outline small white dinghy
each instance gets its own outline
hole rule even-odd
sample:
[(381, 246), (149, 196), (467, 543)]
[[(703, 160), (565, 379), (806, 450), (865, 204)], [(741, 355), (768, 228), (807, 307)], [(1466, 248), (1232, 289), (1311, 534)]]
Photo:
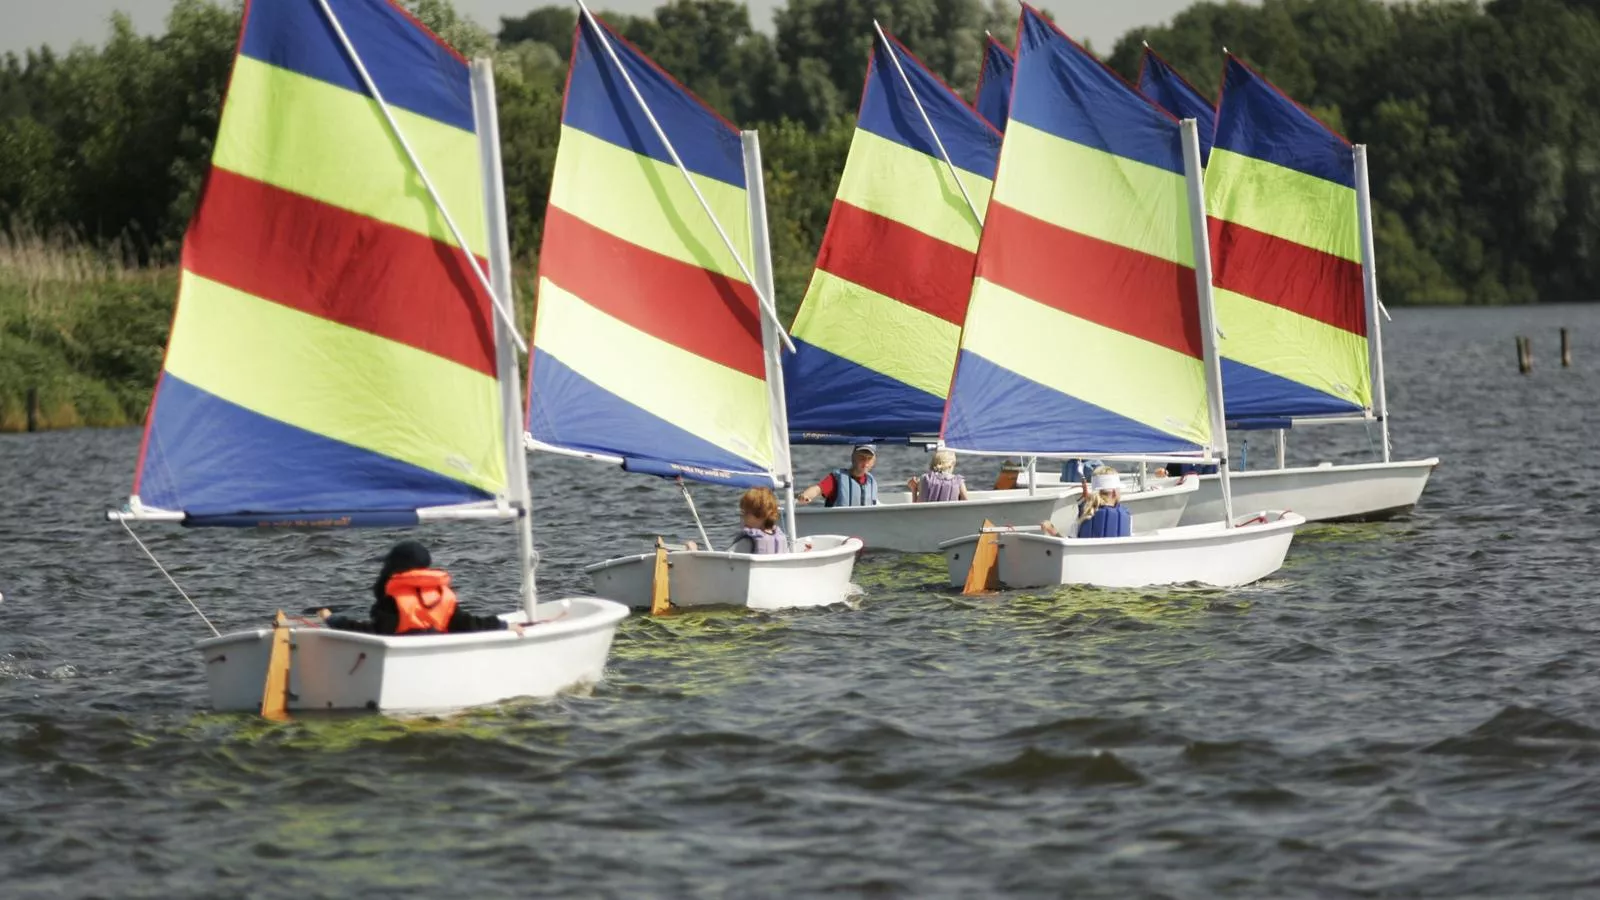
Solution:
[[(672, 550), (665, 554), (670, 574), (670, 595), (673, 605), (681, 608), (741, 606), (759, 610), (769, 610), (824, 606), (842, 602), (856, 589), (850, 581), (856, 556), (864, 546), (860, 539), (825, 535), (796, 540), (794, 552), (762, 555), (700, 550)], [(636, 609), (651, 609), (655, 587), (656, 555), (651, 553), (605, 561), (585, 568), (598, 591)]]
[[(1228, 588), (1258, 581), (1281, 568), (1297, 527), (1306, 521), (1300, 515), (1283, 511), (1271, 511), (1236, 520), (1231, 530), (1221, 522), (1163, 529), (1151, 534), (1114, 538), (1079, 538), (1050, 536), (1036, 526), (1029, 528), (994, 528), (986, 531), (998, 537), (997, 579), (1005, 588), (1025, 588), (1058, 585), (1087, 585), (1110, 588), (1136, 588), (1160, 585), (1200, 584)], [(981, 534), (949, 541), (941, 548), (946, 558), (950, 585), (965, 586)]]
[[(969, 532), (982, 521), (1030, 526), (1048, 519), (1063, 529), (1074, 520), (1082, 487), (1058, 484), (1039, 488), (1035, 494), (1023, 489), (969, 491), (968, 501), (913, 503), (909, 492), (880, 493), (878, 505), (869, 507), (802, 507), (797, 510), (797, 523), (802, 535), (813, 531), (847, 534), (861, 538), (868, 550), (919, 553), (939, 552), (946, 541)], [(1155, 479), (1143, 489), (1123, 493), (1122, 502), (1129, 508), (1135, 535), (1177, 525), (1198, 485), (1196, 478), (1182, 479)]]
[[(1230, 483), (1234, 502), (1242, 508), (1284, 508), (1302, 514), (1308, 522), (1371, 521), (1392, 518), (1409, 512), (1418, 502), (1439, 459), (1431, 458), (1422, 460), (1344, 465), (1321, 464), (1317, 466), (1270, 469), (1231, 473)], [(1215, 475), (1201, 476), (1197, 492), (1191, 499), (1179, 524), (1187, 525), (1220, 519), (1223, 507), (1220, 478)]]
[[(794, 535), (792, 473), (779, 355), (788, 341), (776, 319), (759, 148), (755, 132), (739, 132), (596, 18), (582, 4), (540, 261), (540, 299), (534, 323), (528, 442), (534, 449), (618, 463), (630, 472), (677, 479), (693, 512), (686, 481), (788, 490), (788, 535)], [(719, 553), (701, 527), (705, 549), (666, 551), (611, 559), (586, 567), (597, 588), (642, 609), (726, 606), (766, 609), (826, 605), (845, 599), (861, 541), (838, 535), (815, 535), (778, 554)]]
[[(539, 603), (535, 623), (521, 637), (510, 631), (438, 635), (387, 636), (315, 627), (289, 627), (294, 657), (287, 684), (288, 710), (379, 710), (399, 712), (434, 712), (488, 704), (519, 697), (545, 697), (600, 681), (617, 624), (629, 614), (623, 605), (587, 598)], [(197, 645), (206, 671), (212, 708), (219, 711), (250, 711), (260, 708), (274, 634), (273, 628), (257, 628), (202, 641)], [(502, 614), (508, 622), (527, 623), (525, 613)]]
[(499, 617), (523, 628), (478, 633), (378, 635), (288, 623), (280, 610), (274, 626), (222, 634), (198, 644), (213, 707), (280, 717), (294, 710), (453, 710), (522, 696), (543, 697), (600, 680), (624, 605), (592, 597), (537, 603), (517, 357), (492, 74), (487, 60), (470, 65), (392, 2), (277, 0), (247, 6), (211, 171), (186, 238), (178, 303), (128, 505), (107, 515), (125, 526), (142, 521), (225, 527), (398, 527), (429, 521), (497, 520), (517, 522), (522, 609)]
[[(954, 450), (993, 455), (1217, 464), (1227, 495), (1228, 459), (1197, 123), (1174, 121), (1029, 7), (1023, 7), (1011, 116), (978, 259), (974, 289), (945, 417), (944, 442)], [(1214, 524), (1106, 538), (1059, 537), (1019, 530), (950, 542), (945, 548), (952, 578), (971, 591), (987, 588), (991, 572), (1009, 587), (1085, 584), (1125, 587), (1195, 583), (1238, 585), (1261, 579), (1280, 567), (1302, 517), (1282, 511), (1234, 517), (1230, 512)], [(1072, 278), (1030, 277), (1033, 261), (1069, 256)], [(1062, 157), (1096, 161), (1071, 168), (1056, 164)], [(1113, 490), (1117, 480), (1104, 474), (1102, 492)], [(1102, 214), (1115, 208), (1114, 227)], [(1192, 277), (1196, 298), (1183, 288)]]

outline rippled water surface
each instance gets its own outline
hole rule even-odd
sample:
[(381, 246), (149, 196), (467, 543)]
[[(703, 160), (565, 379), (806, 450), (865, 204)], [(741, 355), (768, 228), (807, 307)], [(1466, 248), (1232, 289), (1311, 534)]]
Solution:
[[(590, 694), (445, 718), (319, 717), (280, 725), (207, 711), (203, 673), (191, 646), (205, 627), (103, 512), (126, 494), (139, 437), (136, 431), (0, 436), (0, 896), (809, 896), (1494, 896), (1600, 896), (1600, 609), (1596, 594), (1600, 467), (1595, 466), (1600, 310), (1568, 307), (1523, 311), (1399, 311), (1387, 332), (1397, 455), (1444, 457), (1417, 512), (1401, 522), (1304, 530), (1278, 577), (1242, 591), (1016, 593), (967, 600), (942, 587), (939, 557), (866, 556), (858, 566), (859, 607), (778, 614), (711, 613), (624, 622), (604, 682)], [(143, 527), (140, 534), (223, 629), (260, 622), (273, 608), (363, 602), (380, 554), (397, 533), (249, 533)], [(694, 535), (671, 486), (573, 460), (533, 460), (544, 592), (588, 592), (581, 564), (642, 547), (654, 534)], [(462, 526), (421, 530), (475, 609), (501, 608), (514, 589), (509, 528)], [(1291, 460), (1368, 460), (1373, 443), (1360, 428), (1295, 434)], [(701, 487), (698, 502), (720, 532), (731, 526), (733, 493)], [(921, 451), (887, 450), (878, 474), (899, 481), (926, 465)], [(1539, 368), (1528, 378), (1515, 373), (1512, 336), (1532, 334)], [(1575, 329), (1575, 368), (1554, 365), (1557, 326)], [(840, 452), (802, 449), (799, 464), (819, 476)], [(975, 460), (962, 467), (977, 482), (993, 474)]]

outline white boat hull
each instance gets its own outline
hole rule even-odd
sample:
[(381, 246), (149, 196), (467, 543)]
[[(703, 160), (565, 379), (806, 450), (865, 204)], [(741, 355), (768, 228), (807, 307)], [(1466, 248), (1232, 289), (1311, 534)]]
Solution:
[[(1034, 529), (1003, 532), (999, 536), (998, 579), (1007, 589), (1082, 584), (1110, 588), (1137, 588), (1163, 585), (1198, 584), (1227, 587), (1250, 584), (1280, 569), (1297, 528), (1306, 521), (1296, 513), (1272, 511), (1238, 519), (1238, 526), (1229, 530), (1220, 522), (1166, 529), (1143, 536), (1086, 539), (1053, 537)], [(979, 536), (975, 534), (948, 542), (944, 547), (951, 586), (964, 586), (971, 557)]]
[[(592, 597), (540, 603), (537, 622), (520, 636), (511, 630), (443, 635), (382, 636), (314, 626), (292, 627), (288, 706), (290, 710), (372, 710), (418, 712), (454, 710), (521, 697), (545, 697), (600, 681), (617, 625), (629, 612), (621, 604)], [(270, 627), (227, 634), (197, 644), (206, 670), (212, 706), (219, 711), (258, 711), (261, 705), (273, 631)], [(526, 621), (521, 611), (500, 616), (510, 622)]]
[[(1063, 529), (1075, 520), (1080, 487), (1057, 485), (1030, 495), (1026, 489), (969, 491), (968, 501), (912, 503), (910, 493), (881, 493), (878, 505), (870, 507), (837, 507), (803, 506), (796, 509), (796, 527), (802, 535), (825, 532), (847, 534), (861, 538), (868, 550), (920, 553), (938, 552), (943, 541), (976, 530), (986, 519), (997, 524), (1033, 525), (1048, 519)], [(1176, 525), (1197, 485), (1194, 478), (1181, 483), (1173, 479), (1144, 491), (1124, 494), (1122, 501), (1129, 509), (1136, 534)]]
[[(1409, 512), (1417, 503), (1438, 460), (1431, 458), (1423, 460), (1352, 465), (1335, 465), (1236, 472), (1229, 475), (1235, 510), (1272, 509), (1293, 510), (1309, 522), (1378, 520)], [(1179, 524), (1188, 525), (1222, 520), (1224, 513), (1219, 475), (1202, 476), (1198, 492), (1191, 498)]]
[[(854, 588), (850, 581), (857, 555), (863, 546), (860, 539), (838, 535), (814, 535), (800, 540), (811, 548), (792, 553), (760, 555), (701, 550), (674, 550), (669, 552), (669, 597), (677, 608), (736, 607), (765, 610), (822, 606), (842, 602)], [(586, 567), (598, 592), (638, 609), (650, 609), (655, 567), (654, 552), (609, 560)]]

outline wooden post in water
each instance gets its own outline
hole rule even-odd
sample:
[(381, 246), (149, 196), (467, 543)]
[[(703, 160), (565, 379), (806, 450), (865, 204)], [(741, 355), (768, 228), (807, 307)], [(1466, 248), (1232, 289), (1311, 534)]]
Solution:
[(1566, 368), (1571, 367), (1571, 352), (1568, 328), (1562, 327), (1560, 330), (1560, 351), (1561, 367)]
[(37, 387), (31, 387), (27, 389), (25, 402), (26, 408), (26, 430), (30, 433), (36, 432), (38, 427), (39, 400)]
[(1531, 356), (1531, 343), (1527, 337), (1517, 335), (1516, 339), (1518, 368), (1521, 374), (1529, 374), (1532, 365)]

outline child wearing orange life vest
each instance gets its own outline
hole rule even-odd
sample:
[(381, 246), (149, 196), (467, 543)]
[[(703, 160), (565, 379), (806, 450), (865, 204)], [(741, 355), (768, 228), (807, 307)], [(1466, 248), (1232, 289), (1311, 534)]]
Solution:
[(375, 601), (369, 611), (370, 621), (332, 615), (326, 610), (319, 611), (328, 626), (337, 629), (389, 635), (474, 632), (512, 629), (521, 635), (524, 626), (517, 624), (511, 625), (496, 616), (478, 616), (460, 609), (447, 572), (431, 569), (431, 555), (425, 546), (415, 541), (402, 541), (389, 551), (373, 588)]

